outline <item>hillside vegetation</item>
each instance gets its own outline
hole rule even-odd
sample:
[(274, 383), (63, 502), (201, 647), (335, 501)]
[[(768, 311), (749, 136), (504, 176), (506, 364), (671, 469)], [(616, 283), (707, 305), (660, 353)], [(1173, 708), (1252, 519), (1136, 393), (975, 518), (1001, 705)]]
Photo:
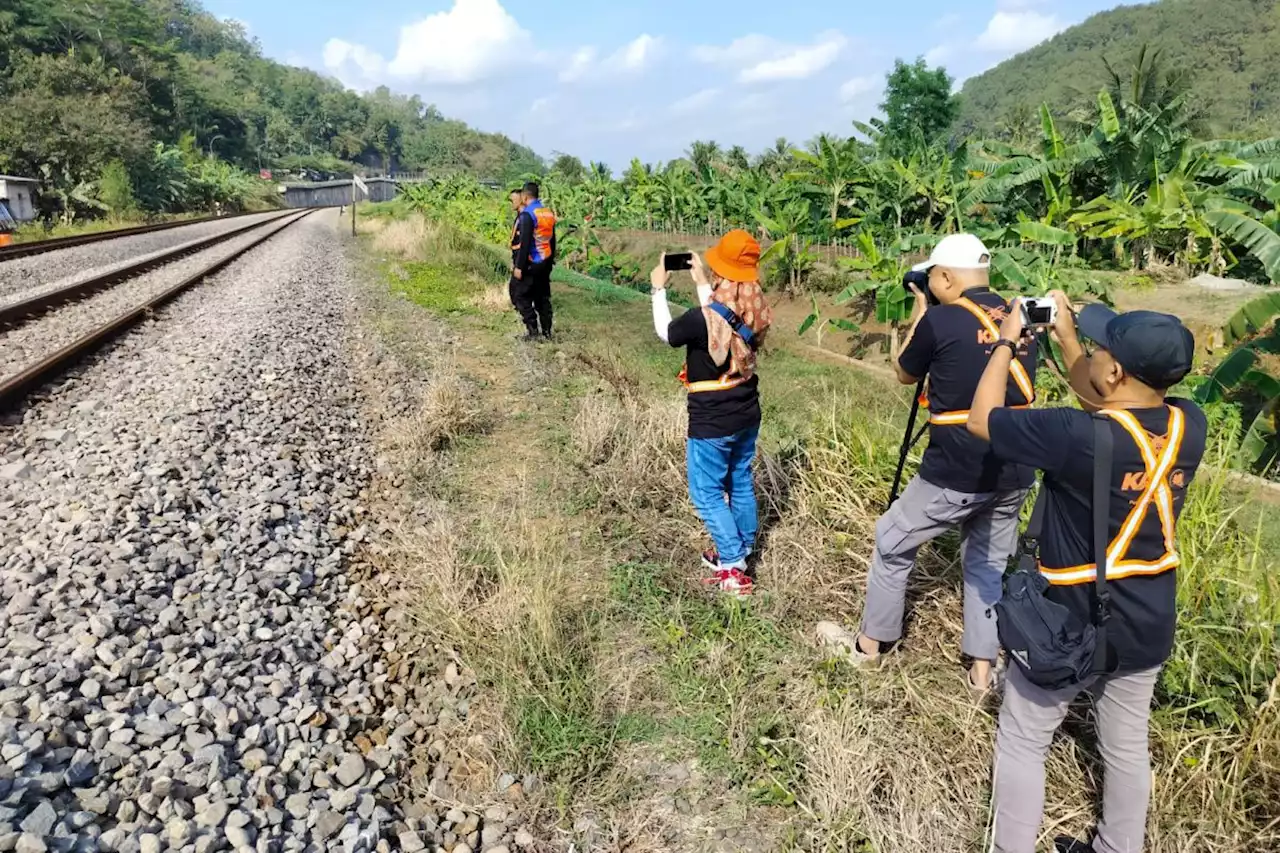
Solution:
[(240, 206), (254, 193), (259, 168), (350, 172), (354, 165), (371, 169), (464, 171), (482, 178), (500, 179), (541, 165), (534, 153), (501, 135), (485, 134), (442, 116), (432, 105), (382, 89), (361, 96), (314, 72), (269, 61), (238, 24), (217, 19), (192, 0), (8, 0), (0, 6), (0, 171), (43, 178), (45, 204), (68, 216), (104, 210), (117, 214), (136, 206), (151, 212), (204, 208), (215, 202)]
[(1276, 0), (1165, 0), (1159, 3), (1121, 7), (1095, 16), (1028, 51), (967, 82), (962, 89), (962, 111), (957, 125), (960, 135), (999, 135), (1016, 138), (1039, 126), (1036, 109), (1047, 102), (1060, 117), (1092, 104), (1100, 87), (1109, 82), (1104, 60), (1123, 66), (1144, 44), (1161, 52), (1166, 67), (1186, 74), (1193, 103), (1202, 110), (1207, 129), (1216, 135), (1269, 135), (1280, 131), (1280, 4)]

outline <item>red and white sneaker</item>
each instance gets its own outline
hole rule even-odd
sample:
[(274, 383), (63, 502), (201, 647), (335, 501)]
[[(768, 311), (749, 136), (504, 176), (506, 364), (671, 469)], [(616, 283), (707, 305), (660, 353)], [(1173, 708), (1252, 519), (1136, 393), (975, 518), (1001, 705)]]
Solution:
[(701, 556), (703, 567), (710, 572), (717, 572), (720, 568), (719, 556), (716, 549), (712, 548), (703, 552)]
[(752, 595), (754, 587), (752, 579), (739, 568), (722, 568), (717, 570), (708, 582), (722, 593), (736, 597), (747, 597)]

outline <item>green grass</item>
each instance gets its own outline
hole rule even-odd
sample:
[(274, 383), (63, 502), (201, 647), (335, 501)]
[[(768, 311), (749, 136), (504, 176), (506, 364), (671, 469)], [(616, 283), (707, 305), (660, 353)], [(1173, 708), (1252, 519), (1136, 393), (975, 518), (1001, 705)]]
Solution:
[(460, 275), (454, 270), (428, 262), (403, 262), (388, 267), (388, 276), (393, 292), (403, 295), (422, 308), (441, 314), (452, 314), (471, 310), (469, 300), (483, 289), (471, 278)]
[[(950, 650), (957, 647), (958, 576), (953, 538), (922, 554), (921, 571), (936, 587), (918, 612), (905, 660), (882, 675), (850, 674), (845, 667), (818, 667), (796, 636), (822, 611), (850, 618), (874, 523), (888, 491), (909, 406), (909, 390), (845, 366), (812, 361), (780, 342), (762, 356), (763, 450), (782, 461), (792, 499), (782, 507), (786, 529), (770, 542), (765, 589), (750, 603), (708, 597), (689, 579), (688, 546), (696, 525), (683, 502), (679, 442), (661, 425), (682, 393), (674, 379), (682, 356), (654, 336), (647, 299), (628, 289), (558, 271), (555, 297), (561, 344), (531, 353), (551, 392), (539, 398), (550, 414), (527, 423), (547, 462), (526, 498), (554, 517), (579, 519), (603, 532), (603, 544), (581, 542), (532, 562), (523, 582), (559, 570), (558, 585), (599, 566), (571, 562), (606, 552), (620, 555), (589, 595), (557, 598), (554, 641), (538, 646), (534, 622), (518, 628), (519, 646), (483, 661), (508, 704), (521, 756), (551, 780), (562, 812), (578, 801), (599, 809), (622, 809), (634, 791), (616, 781), (629, 747), (660, 750), (674, 763), (691, 760), (744, 803), (783, 808), (850, 781), (806, 776), (804, 768), (819, 760), (804, 751), (813, 708), (793, 701), (811, 690), (831, 732), (841, 730), (840, 706), (873, 704), (880, 715), (911, 720), (915, 738), (861, 717), (857, 748), (896, 768), (897, 789), (881, 791), (879, 805), (844, 796), (841, 809), (815, 819), (821, 842), (800, 836), (784, 844), (795, 849), (895, 850), (893, 816), (911, 813), (940, 832), (981, 835), (981, 807), (971, 795), (988, 781), (991, 717), (948, 700)], [(1274, 679), (1280, 655), (1280, 581), (1275, 570), (1280, 511), (1248, 497), (1225, 477), (1202, 473), (1195, 482), (1180, 524), (1178, 644), (1164, 674), (1153, 726), (1156, 784), (1152, 850), (1248, 850), (1249, 839), (1273, 839), (1280, 789)], [(600, 376), (630, 402), (614, 411), (614, 444), (661, 455), (656, 468), (620, 451), (595, 467), (575, 452), (575, 414), (588, 400), (602, 400)], [(459, 313), (487, 256), (478, 255), (470, 272), (426, 264), (410, 298), (442, 314)], [(1074, 752), (1050, 769), (1050, 819), (1075, 821), (1085, 808), (1085, 765)], [(463, 330), (497, 334), (497, 320), (462, 314)], [(1206, 462), (1223, 466), (1232, 451), (1218, 433)], [(916, 780), (940, 802), (915, 802), (908, 783)], [(813, 571), (785, 583), (789, 556)], [(967, 794), (941, 795), (943, 775)], [(937, 755), (950, 755), (946, 769), (933, 766)], [(470, 252), (465, 242), (449, 237), (457, 252)], [(614, 668), (634, 678), (620, 687)]]
[(610, 568), (610, 595), (620, 621), (637, 625), (647, 646), (659, 655), (657, 673), (665, 715), (657, 722), (660, 730), (695, 752), (703, 769), (719, 774), (745, 791), (753, 802), (772, 805), (791, 805), (800, 782), (798, 755), (781, 699), (791, 645), (774, 622), (756, 614), (750, 603), (692, 593), (687, 579), (673, 575), (672, 567), (649, 563), (628, 563)]

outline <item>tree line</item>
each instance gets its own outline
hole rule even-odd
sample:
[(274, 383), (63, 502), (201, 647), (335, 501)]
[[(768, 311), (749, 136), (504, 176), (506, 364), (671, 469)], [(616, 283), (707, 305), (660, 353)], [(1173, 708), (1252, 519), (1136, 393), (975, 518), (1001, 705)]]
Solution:
[(307, 171), (323, 176), (361, 170), (427, 170), (438, 174), (461, 171), (498, 181), (542, 166), (534, 152), (500, 135), (480, 133), (416, 98), (396, 95), (384, 88), (362, 96), (319, 74), (267, 60), (239, 24), (218, 19), (190, 0), (10, 0), (0, 10), (0, 171), (42, 179), (46, 212), (69, 217), (99, 212), (122, 213), (131, 208), (152, 212), (205, 208), (217, 202), (235, 208), (271, 192), (257, 180), (260, 169)]

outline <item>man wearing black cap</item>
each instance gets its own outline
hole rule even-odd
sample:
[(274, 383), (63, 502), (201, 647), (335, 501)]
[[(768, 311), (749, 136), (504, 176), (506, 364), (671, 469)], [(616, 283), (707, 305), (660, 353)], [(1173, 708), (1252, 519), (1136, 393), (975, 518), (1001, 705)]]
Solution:
[(1093, 411), (1109, 418), (1114, 440), (1107, 561), (1110, 614), (1106, 635), (1109, 672), (1056, 692), (1035, 685), (1016, 667), (1010, 668), (998, 727), (993, 791), (994, 849), (1000, 853), (1034, 853), (1044, 806), (1045, 761), (1053, 736), (1079, 692), (1092, 695), (1105, 768), (1102, 816), (1091, 844), (1058, 838), (1058, 850), (1074, 853), (1131, 853), (1142, 850), (1151, 783), (1148, 741), (1149, 714), (1158, 675), (1173, 646), (1176, 617), (1176, 521), (1206, 446), (1206, 417), (1194, 403), (1165, 395), (1192, 370), (1194, 338), (1176, 317), (1142, 310), (1118, 315), (1103, 305), (1087, 305), (1076, 318), (1065, 295), (1054, 293), (1059, 310), (1053, 332), (1069, 367), (1071, 385), (1087, 411), (1070, 408), (1016, 411), (1004, 408), (1009, 361), (1023, 333), (1023, 311), (1010, 310), (974, 400), (967, 427), (1007, 460), (1040, 468), (1047, 499), (1039, 556), (1041, 573), (1050, 584), (1046, 598), (1073, 610), (1085, 624), (1093, 620), (1096, 573), (1092, 544)]

